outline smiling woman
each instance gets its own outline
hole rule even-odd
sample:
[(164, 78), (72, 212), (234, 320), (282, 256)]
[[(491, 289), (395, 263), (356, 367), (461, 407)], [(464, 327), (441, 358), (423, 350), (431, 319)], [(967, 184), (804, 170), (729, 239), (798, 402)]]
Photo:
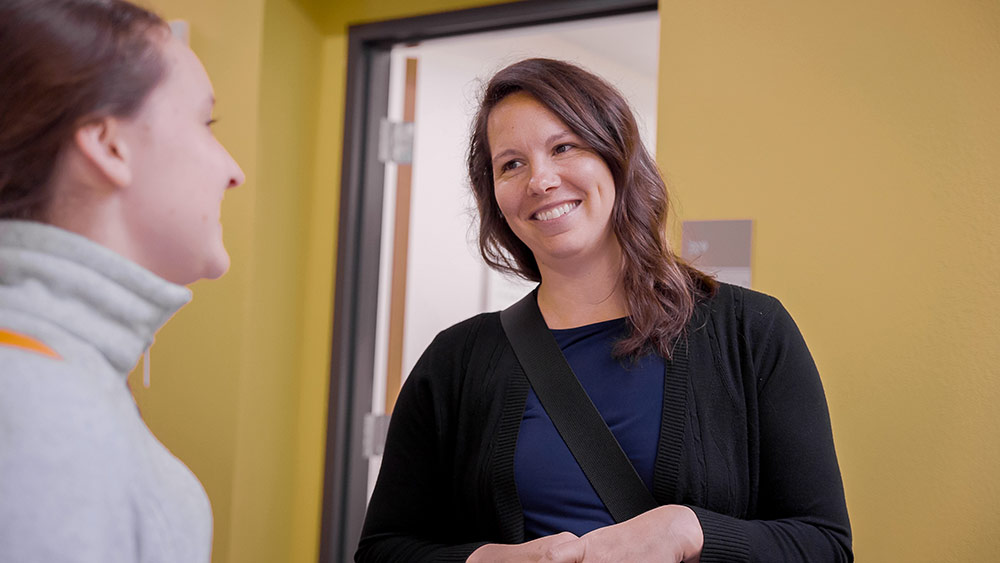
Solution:
[[(606, 309), (598, 317), (611, 318), (628, 315), (634, 330), (615, 346), (620, 355), (632, 355), (650, 346), (665, 358), (693, 312), (695, 299), (711, 294), (715, 282), (674, 256), (666, 239), (667, 190), (655, 164), (642, 142), (634, 116), (625, 98), (603, 79), (576, 66), (548, 59), (527, 59), (496, 73), (487, 87), (478, 113), (474, 120), (468, 158), (468, 171), (480, 216), (479, 245), (482, 256), (493, 267), (539, 283), (553, 256), (533, 248), (529, 231), (517, 232), (522, 223), (504, 217), (502, 210), (511, 183), (507, 181), (507, 171), (497, 169), (499, 155), (516, 149), (515, 143), (553, 152), (552, 164), (583, 155), (587, 170), (575, 164), (557, 171), (537, 155), (519, 162), (529, 166), (523, 186), (535, 190), (526, 200), (537, 206), (539, 200), (555, 201), (581, 192), (581, 186), (590, 186), (586, 217), (607, 213), (613, 244), (606, 233), (590, 233), (603, 241), (602, 250), (585, 260), (564, 260), (550, 273), (559, 277), (562, 267), (585, 271), (589, 280), (600, 274), (619, 294), (612, 298), (610, 293), (596, 297)], [(577, 143), (548, 144), (560, 138), (542, 138), (538, 130), (548, 127), (548, 135), (565, 135)], [(542, 196), (536, 186), (555, 180), (567, 184), (558, 188), (549, 185)], [(542, 283), (538, 298), (543, 301), (554, 297)], [(558, 326), (575, 326), (573, 319), (551, 319)], [(592, 260), (605, 260), (595, 269)], [(529, 138), (529, 131), (536, 131), (535, 138)]]
[(211, 133), (213, 89), (196, 55), (173, 37), (159, 16), (122, 0), (13, 0), (0, 3), (0, 124), (0, 347), (0, 561), (210, 561), (213, 522), (208, 499), (198, 479), (151, 434), (137, 411), (125, 379), (159, 328), (192, 297), (185, 284), (222, 275), (229, 265), (218, 218), (225, 191), (244, 182), (242, 171)]
[(667, 190), (638, 135), (636, 123), (624, 98), (602, 79), (574, 65), (550, 59), (528, 59), (501, 70), (487, 84), (473, 128), (467, 165), (479, 213), (480, 251), (489, 265), (541, 283), (521, 302), (539, 313), (558, 348), (541, 362), (566, 363), (609, 430), (650, 495), (648, 511), (610, 511), (577, 460), (603, 451), (570, 449), (532, 385), (555, 374), (546, 370), (526, 378), (522, 350), (513, 347), (498, 313), (481, 314), (441, 332), (424, 353), (400, 392), (391, 420), (381, 468), (356, 557), (360, 561), (702, 561), (852, 561), (850, 526), (825, 401), (817, 369), (792, 319), (775, 298), (712, 280), (674, 256), (666, 239)]
[(615, 197), (615, 185), (610, 171), (603, 159), (578, 136), (566, 128), (561, 120), (530, 95), (518, 92), (509, 96), (499, 103), (489, 115), (488, 136), (491, 142), (495, 197), (501, 212), (514, 234), (529, 247), (541, 271), (563, 270), (570, 268), (617, 274), (616, 270), (621, 261), (620, 250), (611, 225), (611, 218)]

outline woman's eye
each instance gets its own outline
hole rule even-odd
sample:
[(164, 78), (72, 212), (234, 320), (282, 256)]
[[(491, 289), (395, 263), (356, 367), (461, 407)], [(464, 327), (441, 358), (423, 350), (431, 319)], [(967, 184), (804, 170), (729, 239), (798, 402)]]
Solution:
[(512, 170), (520, 166), (521, 164), (519, 161), (513, 160), (505, 163), (501, 166), (501, 172)]
[(555, 147), (554, 152), (556, 154), (560, 154), (566, 152), (572, 148), (573, 146), (570, 144), (560, 144)]

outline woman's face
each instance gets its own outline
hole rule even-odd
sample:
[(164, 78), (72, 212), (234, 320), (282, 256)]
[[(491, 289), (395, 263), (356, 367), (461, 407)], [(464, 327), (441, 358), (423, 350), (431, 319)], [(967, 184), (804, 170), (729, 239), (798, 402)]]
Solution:
[(583, 267), (618, 253), (618, 244), (611, 225), (615, 194), (613, 177), (606, 163), (556, 116), (532, 96), (519, 92), (506, 97), (489, 113), (487, 132), (492, 161), (495, 198), (506, 221), (518, 238), (528, 246), (541, 268), (570, 265)]
[(245, 178), (239, 166), (213, 135), (211, 128), (214, 99), (211, 83), (198, 58), (186, 45), (171, 37), (161, 42), (166, 72), (160, 84), (152, 91), (137, 115), (123, 122), (121, 132), (132, 178), (122, 194), (122, 213), (126, 230), (124, 234), (132, 248), (131, 257), (145, 267), (174, 283), (187, 284), (202, 278), (217, 278), (229, 268), (229, 257), (223, 245), (220, 218), (222, 199), (227, 189), (242, 184)]

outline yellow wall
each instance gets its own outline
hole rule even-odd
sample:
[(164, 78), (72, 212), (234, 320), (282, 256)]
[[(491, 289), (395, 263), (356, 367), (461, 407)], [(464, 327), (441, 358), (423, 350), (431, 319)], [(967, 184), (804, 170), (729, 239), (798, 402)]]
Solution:
[[(316, 145), (322, 35), (297, 5), (287, 0), (266, 0), (264, 13), (258, 117), (258, 153), (259, 171), (254, 230), (253, 272), (248, 303), (251, 320), (245, 328), (247, 347), (244, 359), (237, 426), (237, 445), (229, 562), (272, 562), (289, 560), (292, 538), (299, 428), (298, 410), (304, 362), (301, 351), (305, 314), (311, 298), (304, 290), (309, 228), (305, 218), (312, 207)], [(324, 250), (332, 258), (330, 240)], [(330, 315), (325, 316), (324, 326), (330, 323)]]
[[(1000, 91), (1000, 6), (984, 2), (909, 1), (817, 3), (664, 2), (661, 6), (659, 156), (679, 203), (679, 218), (755, 218), (755, 287), (782, 297), (810, 342), (826, 383), (860, 561), (986, 559), (1000, 551), (1000, 489), (992, 483), (1000, 470), (1000, 426), (988, 407), (1000, 400), (998, 326), (999, 237), (994, 217), (1000, 214), (1000, 110), (993, 99)], [(213, 0), (149, 0), (163, 15), (191, 22), (192, 46), (205, 62), (219, 98), (217, 133), (247, 172), (248, 183), (227, 196), (223, 220), (234, 267), (223, 280), (195, 284), (195, 299), (159, 334), (152, 352), (153, 387), (136, 393), (151, 429), (201, 478), (212, 500), (216, 521), (214, 562), (316, 561), (319, 536), (348, 24), (483, 5), (485, 0)]]
[[(152, 352), (153, 388), (137, 390), (137, 399), (151, 429), (201, 478), (211, 499), (215, 518), (214, 562), (287, 562), (291, 550), (298, 449), (298, 408), (307, 299), (304, 292), (308, 238), (313, 230), (306, 220), (315, 186), (316, 140), (322, 35), (298, 5), (288, 0), (207, 2), (188, 0), (156, 0), (150, 4), (167, 18), (185, 19), (191, 24), (191, 46), (203, 61), (217, 91), (217, 135), (243, 167), (249, 181), (228, 195), (222, 210), (226, 241), (234, 266), (224, 279), (194, 285), (195, 301), (179, 313), (158, 336)], [(329, 239), (325, 249), (333, 263)], [(318, 527), (318, 511), (311, 524)], [(322, 424), (312, 433), (322, 435)]]
[(154, 433), (199, 476), (210, 496), (215, 520), (214, 561), (230, 561), (228, 546), (230, 542), (232, 507), (239, 492), (232, 487), (237, 458), (240, 389), (244, 382), (244, 366), (247, 347), (246, 326), (251, 322), (250, 297), (254, 255), (254, 214), (259, 172), (257, 139), (259, 132), (257, 114), (264, 0), (246, 0), (210, 3), (199, 0), (159, 0), (146, 3), (168, 18), (187, 19), (191, 25), (191, 46), (200, 56), (213, 81), (218, 100), (216, 134), (242, 166), (248, 179), (245, 185), (228, 193), (223, 208), (224, 237), (234, 266), (223, 280), (194, 284), (195, 299), (161, 330), (151, 351), (152, 388), (145, 390), (134, 376), (132, 382), (141, 411)]
[(754, 218), (754, 286), (781, 298), (800, 324), (819, 365), (827, 391), (860, 561), (994, 560), (1000, 553), (1000, 424), (996, 406), (1000, 398), (1000, 291), (1000, 33), (1000, 4), (993, 2), (926, 0), (811, 2), (788, 0), (763, 3), (660, 1), (661, 31), (659, 161), (673, 186), (681, 219)]
[(380, 21), (483, 6), (494, 4), (506, 3), (502, 0), (341, 0), (337, 1), (321, 0), (295, 0), (308, 12), (323, 32), (331, 37), (346, 36), (347, 26), (356, 24)]

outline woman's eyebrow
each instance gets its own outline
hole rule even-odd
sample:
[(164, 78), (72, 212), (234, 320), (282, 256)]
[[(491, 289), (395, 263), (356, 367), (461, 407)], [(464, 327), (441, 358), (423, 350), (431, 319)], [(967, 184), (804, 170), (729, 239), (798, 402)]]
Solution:
[(495, 165), (497, 161), (509, 155), (512, 155), (518, 152), (513, 149), (507, 149), (495, 155), (492, 159), (492, 163)]
[[(574, 134), (570, 130), (566, 129), (567, 130), (562, 130), (551, 135), (544, 141), (546, 145), (550, 144), (561, 138)], [(510, 154), (516, 154), (517, 151), (513, 149), (507, 149), (502, 151), (492, 158), (492, 161), (495, 165), (497, 161)]]
[(559, 139), (566, 136), (571, 136), (572, 132), (567, 129), (555, 133), (546, 139), (546, 144), (550, 144)]

